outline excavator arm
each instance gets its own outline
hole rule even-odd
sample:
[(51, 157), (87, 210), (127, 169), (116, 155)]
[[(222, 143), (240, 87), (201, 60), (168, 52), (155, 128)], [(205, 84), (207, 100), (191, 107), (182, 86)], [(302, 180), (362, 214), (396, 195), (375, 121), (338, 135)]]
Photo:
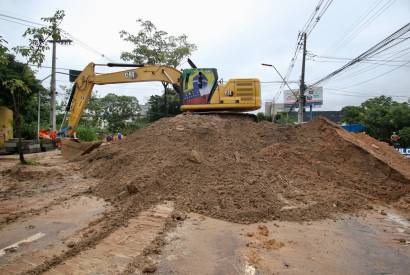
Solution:
[[(92, 93), (94, 85), (99, 85), (123, 83), (143, 82), (156, 81), (164, 82), (172, 84), (177, 93), (181, 94), (180, 83), (181, 72), (174, 68), (166, 66), (156, 65), (132, 65), (137, 68), (117, 72), (101, 74), (95, 74), (95, 68), (96, 64), (90, 63), (85, 68), (77, 77), (66, 108), (66, 112), (71, 112), (68, 121), (68, 126), (65, 131), (68, 136), (73, 136), (75, 130), (78, 125), (82, 114), (87, 105)], [(120, 66), (122, 65), (110, 64), (106, 64), (109, 66)]]

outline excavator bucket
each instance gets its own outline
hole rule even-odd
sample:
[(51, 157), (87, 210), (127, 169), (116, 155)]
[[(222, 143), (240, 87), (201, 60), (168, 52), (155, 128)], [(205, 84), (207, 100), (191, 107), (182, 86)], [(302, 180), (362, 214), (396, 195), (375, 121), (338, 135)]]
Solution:
[(66, 159), (70, 160), (74, 160), (80, 157), (81, 156), (89, 153), (101, 145), (102, 143), (101, 141), (93, 142), (82, 142), (77, 140), (69, 139), (63, 139), (62, 142), (61, 148), (62, 156)]

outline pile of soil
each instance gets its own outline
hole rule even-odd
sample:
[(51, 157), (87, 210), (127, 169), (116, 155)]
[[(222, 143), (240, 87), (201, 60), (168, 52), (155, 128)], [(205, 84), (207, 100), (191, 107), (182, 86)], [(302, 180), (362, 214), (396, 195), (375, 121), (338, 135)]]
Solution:
[[(170, 118), (165, 118), (129, 136), (123, 141), (100, 147), (84, 158), (84, 171), (87, 175), (101, 178), (100, 184), (92, 190), (95, 194), (113, 202), (138, 205), (147, 207), (165, 200), (174, 201), (178, 210), (199, 213), (233, 222), (248, 223), (277, 219), (297, 221), (334, 217), (336, 213), (350, 213), (369, 208), (372, 204), (401, 202), (400, 207), (407, 209), (410, 202), (410, 198), (405, 196), (410, 190), (410, 179), (361, 147), (341, 136), (339, 127), (322, 118), (301, 126), (277, 125), (266, 122), (258, 123), (238, 116), (229, 117), (214, 115), (199, 115), (185, 114)], [(410, 168), (409, 162), (402, 162), (406, 165)]]

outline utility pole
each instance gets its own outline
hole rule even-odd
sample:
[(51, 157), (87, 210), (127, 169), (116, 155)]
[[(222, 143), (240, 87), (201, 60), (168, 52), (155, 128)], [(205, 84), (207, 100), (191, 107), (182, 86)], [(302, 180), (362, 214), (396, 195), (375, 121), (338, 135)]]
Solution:
[[(55, 75), (56, 69), (56, 40), (54, 39), (51, 41), (52, 45), (52, 67), (51, 71), (50, 92), (50, 109), (51, 107), (50, 114), (50, 127), (54, 132), (56, 129), (56, 73)], [(53, 28), (54, 33), (55, 33), (55, 29)]]
[(51, 103), (50, 110), (50, 127), (54, 132), (56, 129), (56, 47), (57, 43), (62, 44), (71, 44), (72, 40), (68, 39), (60, 39), (60, 35), (58, 34), (57, 33), (57, 26), (55, 22), (53, 25), (53, 32), (52, 36), (53, 40), (49, 40), (48, 42), (52, 43), (52, 67), (51, 71), (50, 92), (50, 105)]
[(302, 67), (300, 84), (299, 95), (299, 102), (298, 119), (298, 123), (302, 123), (303, 121), (304, 114), (305, 96), (305, 68), (306, 48), (306, 33), (304, 33), (302, 34), (303, 38), (303, 52)]

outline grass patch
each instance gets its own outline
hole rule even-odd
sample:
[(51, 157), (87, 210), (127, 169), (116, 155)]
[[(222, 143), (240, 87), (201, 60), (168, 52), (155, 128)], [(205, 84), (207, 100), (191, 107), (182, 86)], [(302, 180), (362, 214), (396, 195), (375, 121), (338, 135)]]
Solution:
[(33, 159), (26, 159), (26, 161), (25, 165), (34, 165), (35, 166), (41, 164), (39, 162)]

